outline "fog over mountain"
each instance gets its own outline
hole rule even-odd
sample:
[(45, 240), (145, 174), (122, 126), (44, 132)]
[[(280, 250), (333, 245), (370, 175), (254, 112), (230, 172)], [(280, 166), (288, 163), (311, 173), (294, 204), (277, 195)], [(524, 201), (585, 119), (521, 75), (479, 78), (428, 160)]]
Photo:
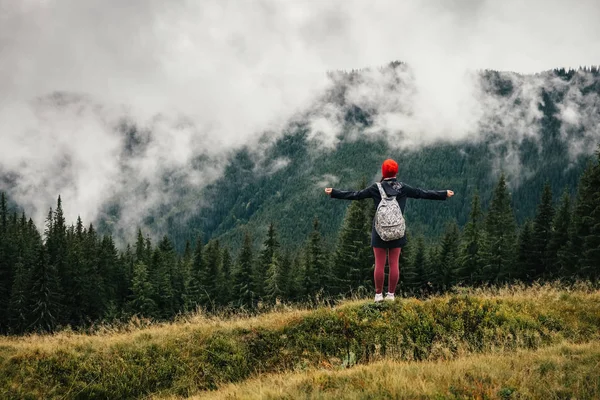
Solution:
[[(518, 153), (522, 140), (538, 138), (542, 115), (539, 109), (546, 92), (558, 93), (556, 114), (571, 158), (592, 153), (600, 137), (600, 101), (597, 91), (586, 90), (597, 79), (587, 70), (566, 81), (548, 70), (600, 64), (600, 2), (580, 0), (577, 5), (555, 1), (336, 1), (170, 1), (22, 1), (0, 0), (0, 188), (33, 215), (38, 227), (59, 193), (67, 205), (66, 218), (73, 222), (79, 213), (85, 221), (96, 221), (105, 203), (120, 203), (123, 226), (137, 226), (151, 208), (177, 201), (180, 187), (202, 188), (220, 177), (231, 153), (247, 145), (259, 154), (280, 136), (290, 121), (304, 121), (322, 149), (335, 150), (340, 134), (386, 139), (392, 147), (413, 150), (438, 143), (477, 142), (493, 133), (494, 141), (510, 148), (509, 153), (496, 154), (493, 142), (489, 149), (499, 168), (526, 174), (536, 172), (521, 168)], [(370, 112), (370, 124), (349, 129), (344, 117), (349, 106)], [(261, 173), (268, 174), (286, 166), (289, 160), (282, 158)], [(497, 80), (511, 89), (503, 92), (489, 85)], [(407, 62), (394, 68), (384, 68), (392, 59)], [(504, 71), (492, 76), (482, 74), (483, 68)], [(202, 197), (188, 207), (202, 207)], [(354, 76), (339, 71), (362, 70)], [(329, 171), (331, 180), (336, 180), (336, 171)]]

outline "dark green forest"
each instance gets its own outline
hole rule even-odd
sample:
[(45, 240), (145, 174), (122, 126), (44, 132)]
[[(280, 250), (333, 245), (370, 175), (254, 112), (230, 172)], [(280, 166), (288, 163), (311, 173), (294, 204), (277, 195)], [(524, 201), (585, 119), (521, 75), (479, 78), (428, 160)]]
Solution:
[[(575, 70), (558, 69), (546, 72), (543, 79), (564, 81), (564, 86), (542, 88), (541, 101), (537, 106), (541, 116), (534, 127), (539, 134), (514, 141), (498, 131), (483, 132), (482, 140), (453, 143), (439, 142), (431, 146), (397, 149), (387, 140), (363, 134), (373, 123), (377, 111), (358, 107), (345, 97), (347, 89), (361, 79), (361, 70), (341, 74), (332, 91), (326, 97), (326, 103), (338, 106), (344, 111), (344, 126), (334, 149), (326, 149), (313, 137), (305, 117), (298, 118), (270, 145), (259, 151), (251, 148), (242, 148), (231, 155), (221, 178), (202, 189), (176, 186), (181, 199), (147, 212), (146, 229), (162, 226), (178, 251), (184, 251), (186, 241), (193, 241), (201, 233), (206, 240), (215, 239), (234, 248), (242, 246), (245, 231), (253, 232), (254, 247), (258, 248), (270, 222), (278, 221), (278, 238), (287, 249), (299, 249), (312, 229), (312, 221), (316, 218), (323, 222), (320, 231), (326, 244), (334, 246), (338, 229), (344, 218), (347, 205), (339, 204), (332, 206), (322, 194), (324, 177), (333, 175), (335, 179), (327, 185), (343, 189), (360, 189), (361, 182), (378, 180), (381, 161), (391, 157), (400, 163), (399, 180), (423, 189), (453, 189), (457, 194), (456, 200), (438, 206), (433, 213), (428, 204), (415, 202), (408, 205), (407, 218), (413, 235), (422, 235), (429, 241), (443, 233), (446, 221), (453, 219), (463, 228), (469, 219), (470, 201), (477, 189), (481, 194), (491, 192), (503, 171), (508, 185), (512, 189), (513, 209), (517, 222), (522, 225), (527, 218), (533, 218), (539, 198), (537, 191), (546, 181), (551, 182), (553, 198), (559, 198), (565, 189), (574, 196), (578, 178), (589, 160), (588, 151), (577, 157), (570, 156), (569, 146), (584, 134), (580, 131), (565, 131), (558, 114), (569, 87), (575, 87), (583, 93), (600, 93), (600, 74), (597, 67), (582, 70), (589, 79), (582, 79)], [(480, 76), (490, 92), (517, 108), (520, 101), (514, 81), (518, 78), (508, 79), (506, 75), (495, 71), (483, 71)], [(118, 209), (118, 204), (109, 206), (105, 219), (100, 221), (99, 232), (115, 234), (119, 219), (118, 212), (111, 218), (111, 210)], [(281, 159), (289, 161), (283, 168), (268, 173), (272, 164)], [(491, 198), (482, 195), (482, 207), (487, 208)], [(386, 68), (400, 68), (402, 63), (393, 63)], [(517, 76), (524, 81), (535, 76)], [(206, 161), (198, 160), (198, 169)]]
[[(336, 301), (354, 295), (371, 294), (373, 263), (370, 241), (372, 201), (355, 201), (347, 207), (338, 231), (328, 219), (329, 230), (335, 230), (334, 245), (330, 246), (324, 238), (324, 224), (317, 219), (298, 222), (307, 225), (308, 235), (297, 234), (298, 250), (282, 245), (279, 219), (265, 225), (265, 235), (246, 230), (240, 249), (229, 248), (217, 239), (204, 241), (201, 234), (186, 243), (183, 252), (176, 251), (173, 240), (166, 236), (155, 244), (140, 230), (130, 245), (119, 251), (110, 235), (98, 233), (93, 225), (85, 226), (79, 218), (75, 224), (66, 223), (60, 196), (55, 208), (49, 211), (42, 234), (25, 213), (9, 206), (3, 193), (0, 199), (0, 328), (2, 333), (50, 332), (68, 327), (87, 328), (99, 322), (126, 320), (134, 315), (167, 321), (179, 314), (200, 308), (210, 312), (245, 309), (250, 312), (268, 308), (277, 303)], [(402, 294), (420, 296), (441, 293), (457, 285), (479, 286), (519, 282), (530, 283), (560, 280), (566, 283), (587, 280), (597, 283), (600, 276), (600, 148), (596, 159), (588, 164), (580, 176), (575, 195), (571, 195), (568, 185), (556, 188), (556, 181), (528, 186), (528, 197), (536, 200), (534, 216), (519, 222), (514, 204), (521, 202), (510, 191), (502, 173), (491, 190), (475, 186), (463, 229), (456, 218), (447, 218), (439, 239), (430, 241), (409, 232), (410, 241), (401, 254), (401, 283), (398, 289)], [(415, 200), (410, 204), (411, 212), (419, 205), (430, 211), (440, 204)], [(335, 201), (323, 196), (323, 207), (335, 208)], [(254, 240), (263, 241), (257, 251)], [(563, 190), (558, 200), (554, 193)]]

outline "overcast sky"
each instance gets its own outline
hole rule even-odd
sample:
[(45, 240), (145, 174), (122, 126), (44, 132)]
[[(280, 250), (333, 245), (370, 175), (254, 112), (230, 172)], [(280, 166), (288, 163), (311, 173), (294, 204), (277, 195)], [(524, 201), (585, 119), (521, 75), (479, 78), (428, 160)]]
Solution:
[[(416, 125), (433, 132), (430, 141), (445, 133), (420, 122), (443, 123), (451, 131), (464, 131), (464, 119), (453, 118), (462, 100), (470, 111), (474, 103), (470, 89), (465, 89), (464, 70), (488, 68), (529, 73), (560, 67), (600, 64), (600, 1), (510, 0), (497, 1), (453, 0), (384, 1), (380, 0), (212, 0), (194, 1), (124, 0), (0, 0), (0, 168), (6, 172), (19, 171), (19, 187), (11, 194), (32, 210), (39, 221), (60, 192), (73, 213), (82, 213), (87, 220), (94, 219), (100, 204), (136, 179), (151, 180), (160, 169), (183, 167), (197, 151), (219, 154), (244, 143), (252, 144), (263, 130), (276, 129), (295, 112), (309, 105), (328, 83), (325, 71), (383, 65), (393, 60), (407, 61), (414, 69), (422, 103), (434, 105)], [(124, 178), (119, 158), (123, 140), (114, 133), (115, 124), (124, 113), (139, 126), (153, 131), (153, 144), (143, 157), (127, 162), (134, 175)], [(89, 100), (59, 107), (50, 100), (35, 100), (57, 91), (74, 93)], [(191, 183), (202, 184), (218, 175), (218, 170), (203, 176), (187, 176)], [(136, 198), (132, 207), (147, 208), (161, 200), (152, 196), (144, 201)], [(183, 115), (190, 125), (182, 124)]]

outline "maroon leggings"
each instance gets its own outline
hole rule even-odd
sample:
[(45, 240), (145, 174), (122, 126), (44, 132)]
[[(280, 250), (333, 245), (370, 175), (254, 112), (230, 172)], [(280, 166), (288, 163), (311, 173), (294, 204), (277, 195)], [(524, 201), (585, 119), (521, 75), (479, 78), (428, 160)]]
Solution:
[[(401, 248), (392, 248), (388, 249), (384, 248), (378, 248), (374, 247), (373, 249), (375, 257), (375, 264), (374, 277), (376, 293), (382, 293), (384, 284), (384, 271), (386, 259), (388, 255), (389, 263), (388, 292), (395, 293), (396, 286), (399, 280), (399, 257), (401, 252)], [(389, 255), (387, 254), (389, 249)]]

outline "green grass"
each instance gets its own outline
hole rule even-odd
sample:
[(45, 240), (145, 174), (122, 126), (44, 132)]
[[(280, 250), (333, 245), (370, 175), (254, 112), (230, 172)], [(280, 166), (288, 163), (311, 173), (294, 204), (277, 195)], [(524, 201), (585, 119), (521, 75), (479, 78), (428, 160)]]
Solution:
[(442, 296), (427, 300), (403, 299), (394, 303), (374, 304), (370, 301), (351, 301), (334, 308), (323, 307), (315, 310), (284, 310), (250, 318), (211, 319), (200, 316), (178, 323), (157, 325), (125, 332), (109, 332), (86, 336), (66, 332), (52, 336), (36, 336), (0, 339), (0, 399), (43, 398), (136, 398), (152, 395), (190, 396), (204, 390), (214, 390), (228, 383), (242, 381), (262, 374), (325, 368), (341, 369), (358, 364), (365, 364), (383, 360), (448, 360), (475, 353), (532, 349), (563, 342), (580, 343), (600, 339), (600, 292), (589, 290), (569, 291), (543, 287), (530, 289), (508, 289), (492, 292), (479, 291)]
[(230, 384), (220, 390), (194, 396), (194, 400), (207, 399), (336, 399), (503, 399), (600, 399), (600, 342), (583, 344), (563, 344), (538, 350), (520, 350), (512, 354), (479, 355), (463, 357), (449, 361), (404, 362), (382, 361), (345, 370), (318, 370), (264, 375), (239, 384)]

